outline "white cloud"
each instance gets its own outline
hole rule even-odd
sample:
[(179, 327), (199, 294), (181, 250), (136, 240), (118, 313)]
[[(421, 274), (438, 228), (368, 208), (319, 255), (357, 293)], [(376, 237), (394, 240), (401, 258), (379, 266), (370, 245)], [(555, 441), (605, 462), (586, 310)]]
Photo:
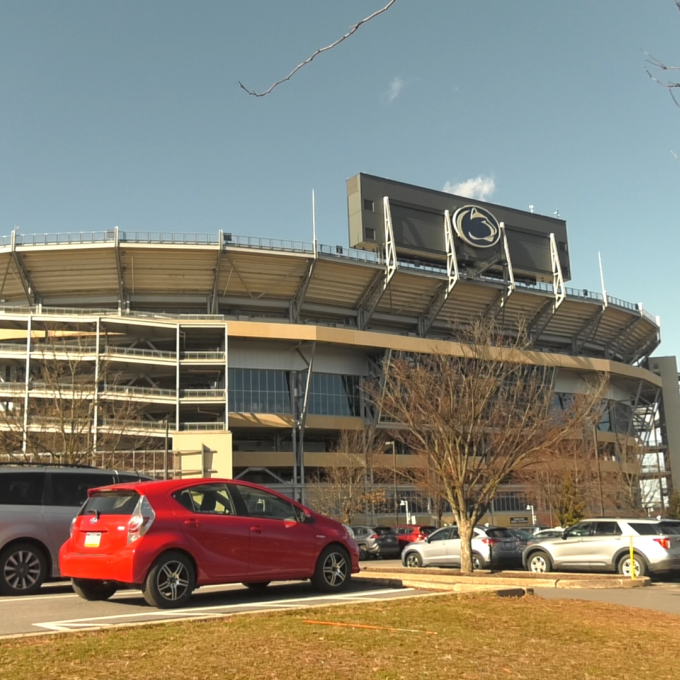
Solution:
[(391, 82), (388, 89), (387, 94), (387, 99), (390, 103), (394, 101), (400, 93), (405, 85), (404, 81), (399, 77), (395, 77)]
[(447, 181), (443, 189), (444, 192), (450, 193), (478, 200), (487, 200), (492, 196), (496, 189), (493, 177), (483, 176), (481, 175), (462, 182), (454, 184)]

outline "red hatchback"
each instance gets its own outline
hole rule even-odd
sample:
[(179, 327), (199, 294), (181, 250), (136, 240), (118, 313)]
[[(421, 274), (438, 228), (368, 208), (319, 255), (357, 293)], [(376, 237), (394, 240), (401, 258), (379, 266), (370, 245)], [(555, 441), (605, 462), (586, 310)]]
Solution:
[(359, 549), (343, 525), (269, 489), (241, 481), (213, 479), (137, 482), (93, 489), (71, 526), (71, 535), (61, 548), (59, 558), (61, 574), (72, 578), (74, 590), (86, 600), (107, 600), (121, 587), (140, 588), (147, 603), (160, 608), (179, 607), (186, 603), (195, 588), (202, 585), (241, 582), (252, 588), (264, 588), (273, 580), (310, 579), (316, 588), (325, 592), (338, 592), (348, 585), (352, 574), (359, 571)]
[(410, 543), (425, 540), (425, 538), (435, 531), (437, 527), (432, 525), (398, 525), (394, 528), (397, 534), (399, 550), (401, 553)]

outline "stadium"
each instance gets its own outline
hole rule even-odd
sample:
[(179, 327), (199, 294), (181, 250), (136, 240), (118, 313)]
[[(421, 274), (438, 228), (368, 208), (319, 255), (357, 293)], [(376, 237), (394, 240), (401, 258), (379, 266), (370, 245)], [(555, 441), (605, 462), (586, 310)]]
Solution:
[[(210, 234), (129, 233), (116, 228), (102, 232), (29, 235), (14, 231), (0, 243), (0, 372), (5, 456), (59, 455), (45, 437), (75, 430), (75, 424), (64, 426), (47, 406), (64, 384), (62, 370), (52, 384), (45, 376), (51, 365), (78, 365), (77, 396), (86, 406), (84, 437), (95, 461), (109, 462), (111, 432), (125, 428), (125, 439), (116, 443), (126, 464), (158, 474), (211, 474), (265, 483), (300, 498), (313, 475), (328, 465), (340, 431), (362, 430), (374, 417), (360, 389), (362, 379), (378, 376), (389, 352), (432, 352), (436, 343), (457, 341), (452, 329), (475, 319), (492, 317), (505, 329), (524, 325), (532, 345), (530, 361), (555, 368), (554, 399), (583, 390), (589, 372), (605, 372), (609, 378), (607, 408), (595, 436), (603, 467), (621, 464), (607, 446), (622, 437), (634, 438), (655, 461), (649, 476), (657, 483), (661, 505), (671, 486), (672, 444), (680, 401), (674, 357), (649, 360), (660, 341), (660, 322), (642, 306), (603, 293), (567, 287), (571, 272), (565, 221), (362, 174), (348, 180), (349, 245), (326, 245), (237, 235), (226, 230)], [(527, 523), (533, 518), (521, 489), (510, 485), (499, 493), (495, 507), (498, 523)], [(427, 515), (427, 500), (414, 488), (394, 486), (391, 503), (410, 502), (413, 515)], [(409, 468), (409, 454), (392, 446), (383, 454), (386, 467)], [(129, 403), (135, 406), (135, 418), (121, 413)], [(63, 399), (77, 399), (73, 389)]]

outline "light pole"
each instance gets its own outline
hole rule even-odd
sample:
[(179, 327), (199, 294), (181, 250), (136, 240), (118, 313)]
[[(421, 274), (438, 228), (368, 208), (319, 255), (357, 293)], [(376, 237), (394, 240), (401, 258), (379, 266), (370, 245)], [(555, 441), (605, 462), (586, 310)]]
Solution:
[(537, 523), (537, 520), (535, 512), (535, 508), (534, 505), (530, 504), (526, 506), (526, 510), (531, 512), (531, 518), (532, 524), (534, 527)]
[(400, 501), (399, 506), (405, 506), (406, 510), (406, 523), (410, 525), (411, 523), (411, 516), (409, 510), (409, 506), (408, 501), (404, 499)]
[(385, 442), (385, 445), (390, 445), (392, 449), (393, 467), (393, 489), (395, 509), (395, 523), (398, 524), (399, 522), (399, 504), (397, 501), (397, 481), (396, 458), (396, 452), (395, 443), (394, 439), (389, 441)]

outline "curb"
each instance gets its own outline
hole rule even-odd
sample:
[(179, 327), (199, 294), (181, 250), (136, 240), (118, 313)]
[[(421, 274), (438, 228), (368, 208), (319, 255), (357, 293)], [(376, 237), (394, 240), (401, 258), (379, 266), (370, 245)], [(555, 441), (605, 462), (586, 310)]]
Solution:
[(478, 575), (468, 576), (458, 573), (435, 573), (426, 569), (401, 569), (397, 568), (382, 570), (367, 568), (352, 577), (378, 582), (392, 587), (399, 586), (459, 592), (469, 591), (495, 591), (511, 589), (521, 590), (523, 594), (531, 592), (536, 588), (571, 589), (625, 589), (646, 587), (652, 584), (649, 578), (628, 579), (615, 575), (577, 575), (556, 573), (554, 578), (547, 578), (530, 575), (496, 576), (491, 574), (484, 576)]

